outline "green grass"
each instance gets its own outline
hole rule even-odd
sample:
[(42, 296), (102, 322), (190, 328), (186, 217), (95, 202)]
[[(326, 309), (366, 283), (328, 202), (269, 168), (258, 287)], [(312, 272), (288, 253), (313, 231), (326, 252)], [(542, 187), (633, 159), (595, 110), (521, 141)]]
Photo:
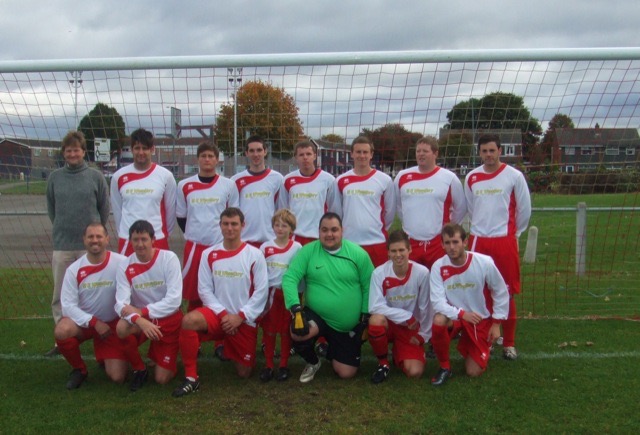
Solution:
[[(6, 183), (2, 183), (3, 188), (0, 191), (1, 195), (16, 195), (20, 194), (43, 195), (46, 193), (46, 189), (47, 181), (30, 181), (28, 182)], [(5, 188), (6, 184), (15, 184), (14, 186)]]
[[(236, 378), (232, 365), (212, 359), (211, 344), (205, 344), (205, 356), (200, 365), (202, 388), (197, 394), (180, 399), (172, 399), (169, 394), (179, 381), (160, 387), (151, 382), (137, 393), (130, 393), (126, 386), (110, 384), (93, 359), (88, 362), (90, 373), (89, 381), (78, 390), (69, 392), (63, 388), (70, 368), (62, 358), (48, 360), (39, 356), (51, 345), (51, 321), (41, 320), (0, 321), (0, 388), (2, 392), (0, 431), (4, 433), (125, 433), (168, 433), (182, 431), (192, 433), (271, 433), (283, 431), (305, 433), (331, 432), (348, 433), (462, 433), (630, 433), (636, 431), (640, 421), (636, 408), (640, 394), (640, 379), (637, 375), (640, 351), (630, 343), (640, 343), (640, 326), (635, 322), (616, 320), (523, 320), (519, 328), (520, 359), (514, 363), (493, 357), (487, 373), (479, 379), (469, 379), (463, 373), (463, 361), (457, 356), (453, 361), (454, 378), (443, 388), (433, 388), (428, 381), (438, 366), (429, 360), (424, 379), (412, 382), (394, 368), (388, 381), (375, 387), (368, 379), (376, 364), (366, 344), (361, 373), (353, 380), (339, 380), (332, 374), (328, 364), (324, 364), (315, 380), (304, 386), (296, 380), (302, 369), (300, 357), (292, 357), (290, 364), (294, 377), (285, 383), (261, 383), (256, 376), (244, 381)], [(578, 347), (558, 348), (559, 343), (575, 341)], [(82, 354), (91, 355), (91, 346), (85, 343)], [(259, 357), (258, 368), (264, 360)]]

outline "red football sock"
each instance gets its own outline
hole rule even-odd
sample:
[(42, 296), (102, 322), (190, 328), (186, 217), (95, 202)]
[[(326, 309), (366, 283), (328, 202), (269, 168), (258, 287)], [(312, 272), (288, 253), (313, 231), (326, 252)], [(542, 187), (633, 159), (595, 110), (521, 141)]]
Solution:
[(447, 327), (442, 325), (434, 325), (432, 327), (432, 334), (431, 341), (433, 349), (440, 364), (441, 368), (448, 369), (450, 370), (450, 361), (449, 357), (450, 345), (450, 338)]
[(181, 329), (179, 339), (179, 343), (180, 351), (185, 371), (185, 377), (189, 377), (194, 379), (198, 379), (197, 370), (197, 362), (198, 350), (200, 346), (200, 340), (197, 332), (193, 330)]
[(515, 338), (517, 322), (517, 315), (515, 297), (514, 299), (513, 294), (510, 298), (508, 319), (502, 322), (503, 336), (503, 347), (511, 347), (515, 346)]
[(129, 336), (120, 340), (123, 344), (125, 355), (133, 370), (144, 370), (146, 367), (144, 362), (139, 352), (138, 347), (138, 338), (134, 335), (129, 335)]
[(378, 359), (380, 365), (385, 365), (389, 366), (388, 357), (388, 340), (385, 326), (377, 325), (369, 325), (368, 328), (369, 338), (369, 342), (373, 350), (374, 354)]
[(60, 340), (56, 340), (56, 343), (60, 352), (71, 366), (75, 369), (80, 369), (82, 373), (87, 373), (87, 368), (85, 363), (82, 358), (79, 348), (80, 344), (79, 340), (75, 337), (71, 337), (66, 339)]
[(291, 337), (287, 331), (280, 334), (280, 343), (281, 351), (280, 362), (279, 367), (287, 367), (291, 349), (292, 345), (292, 341)]
[(263, 331), (262, 341), (264, 345), (264, 351), (266, 363), (266, 368), (274, 368), (274, 357), (276, 340), (276, 336), (272, 333), (268, 333)]

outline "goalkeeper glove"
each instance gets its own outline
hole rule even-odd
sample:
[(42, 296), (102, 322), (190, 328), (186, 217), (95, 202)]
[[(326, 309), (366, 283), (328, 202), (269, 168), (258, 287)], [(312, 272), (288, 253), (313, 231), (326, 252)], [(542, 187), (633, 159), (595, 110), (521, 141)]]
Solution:
[(308, 321), (301, 305), (297, 304), (291, 307), (292, 321), (291, 329), (293, 334), (300, 336), (306, 336), (309, 332), (309, 326)]
[(369, 336), (368, 331), (368, 326), (370, 315), (369, 313), (362, 313), (360, 320), (361, 338), (361, 340), (364, 344), (364, 342), (368, 341)]

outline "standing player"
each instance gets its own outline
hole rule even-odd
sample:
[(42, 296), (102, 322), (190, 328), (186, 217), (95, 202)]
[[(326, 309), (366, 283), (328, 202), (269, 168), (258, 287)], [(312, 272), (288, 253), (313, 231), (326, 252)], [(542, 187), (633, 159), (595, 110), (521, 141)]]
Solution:
[[(118, 272), (115, 310), (122, 317), (117, 325), (118, 336), (123, 339), (133, 334), (141, 345), (147, 338), (151, 340), (147, 355), (156, 364), (155, 379), (158, 384), (166, 384), (174, 377), (177, 370), (176, 363), (180, 325), (183, 316), (180, 308), (182, 292), (182, 279), (179, 259), (172, 251), (154, 248), (155, 237), (153, 226), (147, 221), (142, 220), (134, 222), (130, 229), (128, 237), (135, 252), (122, 263)], [(141, 389), (149, 374), (146, 368), (139, 369), (134, 369), (134, 375), (130, 385), (132, 392)]]
[(307, 140), (296, 144), (294, 148), (294, 155), (299, 169), (286, 175), (284, 179), (283, 190), (279, 197), (280, 202), (279, 207), (290, 209), (296, 217), (297, 221), (295, 233), (295, 240), (304, 245), (318, 239), (318, 223), (325, 212), (330, 211), (341, 216), (341, 208), (334, 176), (314, 166), (317, 156), (315, 145)]
[[(312, 381), (322, 364), (313, 348), (318, 336), (325, 337), (328, 343), (327, 358), (332, 361), (332, 369), (341, 378), (350, 378), (356, 375), (360, 362), (362, 337), (367, 328), (369, 289), (373, 267), (370, 258), (364, 250), (354, 243), (342, 238), (342, 222), (337, 214), (328, 211), (320, 220), (319, 229), (320, 239), (304, 246), (293, 259), (282, 281), (286, 307), (293, 313), (294, 319), (291, 330), (295, 350), (307, 363), (300, 377), (300, 382), (305, 383)], [(304, 301), (305, 307), (302, 309), (298, 288), (301, 279), (305, 279)]]
[(202, 253), (207, 248), (222, 242), (222, 236), (219, 225), (220, 215), (227, 207), (236, 207), (238, 203), (238, 194), (234, 182), (216, 173), (219, 156), (219, 151), (217, 147), (204, 141), (197, 147), (197, 154), (199, 170), (198, 174), (181, 181), (178, 185), (176, 212), (178, 224), (183, 231), (186, 241), (183, 258), (183, 298), (189, 302), (188, 311), (202, 305), (198, 295), (198, 270)]
[(152, 162), (151, 156), (155, 151), (152, 133), (143, 129), (137, 129), (131, 135), (131, 146), (134, 159), (133, 164), (123, 167), (115, 173), (111, 181), (111, 202), (115, 223), (119, 237), (119, 253), (128, 256), (133, 252), (133, 248), (129, 242), (128, 237), (129, 229), (133, 223), (139, 220), (146, 220), (152, 224), (156, 235), (154, 247), (161, 249), (169, 249), (168, 238), (176, 222), (175, 208), (176, 204), (176, 183), (172, 173), (166, 169)]
[(450, 222), (461, 223), (466, 213), (466, 203), (461, 182), (453, 172), (438, 166), (436, 162), (439, 152), (437, 139), (432, 136), (427, 136), (418, 140), (416, 144), (416, 158), (418, 166), (400, 171), (395, 179), (396, 195), (398, 206), (398, 214), (402, 222), (403, 229), (410, 237), (412, 250), (411, 259), (430, 268), (433, 263), (444, 254), (440, 238), (440, 231), (444, 225)]
[[(432, 333), (432, 343), (441, 368), (432, 381), (432, 385), (439, 386), (445, 383), (451, 376), (449, 354), (450, 336), (447, 328), (452, 324), (454, 319), (459, 320), (462, 333), (458, 345), (458, 350), (465, 359), (465, 367), (467, 375), (473, 377), (480, 376), (486, 369), (490, 355), (490, 346), (500, 335), (500, 322), (507, 317), (509, 298), (506, 285), (490, 256), (466, 251), (467, 241), (466, 231), (458, 224), (447, 224), (442, 231), (442, 242), (447, 254), (434, 263), (430, 276), (431, 302), (436, 313), (433, 320)], [(493, 306), (493, 312), (489, 312), (488, 306)]]
[(288, 209), (282, 209), (275, 213), (272, 219), (272, 225), (276, 236), (273, 240), (263, 243), (260, 248), (266, 259), (267, 268), (269, 277), (269, 301), (267, 305), (267, 310), (261, 321), (263, 332), (264, 351), (266, 362), (266, 366), (260, 374), (260, 379), (265, 382), (271, 380), (273, 376), (275, 347), (276, 343), (276, 334), (280, 334), (281, 356), (278, 372), (276, 377), (278, 381), (283, 381), (289, 378), (288, 360), (290, 355), (291, 345), (290, 327), (291, 317), (285, 306), (282, 288), (282, 278), (293, 258), (302, 246), (297, 242), (293, 241), (291, 237), (296, 227), (296, 218)]
[(344, 237), (349, 240), (360, 245), (369, 255), (375, 268), (388, 260), (386, 241), (387, 232), (393, 223), (396, 207), (394, 185), (392, 179), (386, 174), (371, 167), (374, 149), (372, 141), (367, 136), (359, 136), (353, 142), (351, 148), (351, 154), (354, 161), (354, 168), (338, 177), (337, 184), (343, 212)]
[[(116, 288), (116, 275), (122, 261), (127, 260), (124, 256), (108, 251), (109, 237), (106, 229), (102, 223), (91, 223), (85, 229), (83, 240), (87, 252), (67, 269), (62, 287), (61, 299), (63, 316), (56, 326), (54, 333), (58, 348), (73, 370), (66, 385), (67, 389), (79, 388), (88, 375), (87, 367), (80, 353), (80, 344), (92, 338), (96, 361), (103, 362), (107, 376), (118, 384), (124, 382), (128, 369), (128, 355), (138, 355), (135, 351), (136, 343), (134, 339), (126, 341), (118, 339), (116, 332), (118, 316), (114, 309)], [(135, 366), (144, 368), (144, 364), (139, 356), (131, 363)]]
[(245, 152), (249, 164), (249, 168), (233, 176), (232, 179), (236, 184), (239, 195), (239, 207), (247, 219), (242, 234), (242, 240), (256, 247), (267, 241), (272, 240), (275, 236), (270, 223), (278, 202), (278, 196), (283, 184), (283, 177), (280, 173), (266, 167), (265, 160), (267, 151), (263, 138), (257, 135), (249, 137), (246, 141)]
[(371, 379), (373, 383), (381, 383), (387, 378), (390, 370), (388, 359), (388, 343), (393, 342), (393, 358), (396, 365), (400, 367), (408, 377), (415, 378), (422, 376), (426, 360), (423, 345), (430, 337), (433, 314), (429, 300), (429, 270), (424, 266), (409, 260), (411, 249), (409, 238), (404, 231), (399, 230), (391, 233), (387, 242), (389, 261), (375, 269), (372, 276), (369, 297), (369, 311), (371, 315), (368, 328), (370, 344), (380, 364)]
[(502, 323), (504, 337), (503, 342), (503, 357), (508, 360), (517, 360), (517, 352), (515, 346), (515, 338), (517, 318), (515, 295), (521, 292), (518, 236), (527, 229), (531, 213), (531, 200), (526, 180), (521, 172), (499, 161), (502, 149), (499, 135), (487, 134), (479, 138), (478, 149), (483, 165), (470, 172), (465, 179), (465, 193), (471, 221), (469, 244), (470, 250), (488, 255), (492, 258), (507, 284), (510, 296), (508, 319)]
[[(52, 259), (52, 272), (54, 284), (51, 306), (54, 323), (58, 323), (62, 317), (60, 298), (62, 284), (65, 272), (71, 264), (85, 254), (85, 248), (83, 242), (83, 231), (90, 222), (100, 222), (104, 225), (108, 223), (109, 211), (108, 187), (103, 175), (95, 169), (90, 168), (84, 159), (86, 151), (86, 142), (82, 132), (69, 131), (62, 141), (61, 150), (65, 163), (63, 167), (52, 172), (47, 183), (46, 195), (48, 215), (52, 225), (53, 254)], [(53, 347), (44, 356), (54, 356), (59, 353), (57, 347)]]
[(180, 349), (185, 371), (185, 381), (172, 392), (173, 397), (181, 397), (199, 389), (200, 383), (197, 372), (197, 361), (198, 349), (202, 341), (224, 340), (224, 352), (226, 357), (234, 361), (237, 373), (242, 378), (249, 378), (255, 363), (257, 336), (256, 319), (264, 310), (268, 294), (268, 279), (266, 263), (263, 255), (259, 250), (241, 241), (241, 234), (244, 223), (244, 216), (238, 208), (228, 208), (220, 215), (220, 225), (223, 237), (223, 242), (204, 251), (199, 270), (199, 294), (204, 306), (190, 312), (184, 317), (180, 334)]

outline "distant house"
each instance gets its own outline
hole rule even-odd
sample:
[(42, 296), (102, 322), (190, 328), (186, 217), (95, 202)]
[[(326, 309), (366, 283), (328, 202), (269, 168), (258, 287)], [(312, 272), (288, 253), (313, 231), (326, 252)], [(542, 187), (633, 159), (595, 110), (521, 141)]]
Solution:
[(311, 139), (311, 142), (315, 144), (317, 148), (317, 159), (316, 166), (335, 176), (339, 175), (351, 169), (352, 168), (351, 159), (351, 147), (344, 143), (332, 143), (327, 141)]
[(31, 139), (13, 138), (0, 138), (0, 176), (7, 177), (20, 177), (47, 178), (49, 173), (55, 169), (61, 166), (60, 145), (60, 141), (48, 141)]
[(603, 166), (608, 169), (627, 169), (640, 167), (638, 157), (640, 150), (640, 137), (637, 129), (631, 128), (556, 128), (557, 148), (554, 153), (557, 159), (556, 163), (561, 167), (563, 172), (569, 173), (587, 170), (593, 170)]

